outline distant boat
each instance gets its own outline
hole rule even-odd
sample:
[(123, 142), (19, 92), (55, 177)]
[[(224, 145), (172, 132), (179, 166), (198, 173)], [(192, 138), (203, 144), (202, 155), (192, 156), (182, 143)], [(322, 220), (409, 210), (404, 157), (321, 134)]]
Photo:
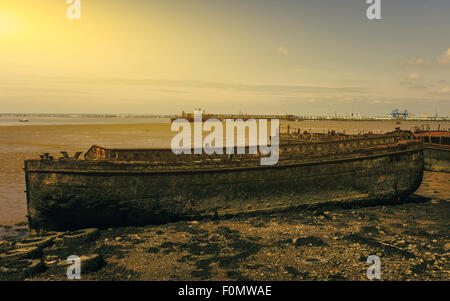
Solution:
[(422, 141), (424, 145), (424, 151), (425, 169), (433, 171), (446, 172), (450, 172), (450, 131), (440, 130), (422, 130), (417, 127), (414, 131), (414, 134), (417, 139)]
[(20, 119), (19, 122), (29, 122), (29, 120), (27, 119)]

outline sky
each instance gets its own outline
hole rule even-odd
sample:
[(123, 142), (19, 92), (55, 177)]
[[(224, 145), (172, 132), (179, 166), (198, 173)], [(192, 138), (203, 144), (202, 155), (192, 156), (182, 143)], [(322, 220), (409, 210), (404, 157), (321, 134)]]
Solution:
[(70, 5), (64, 0), (0, 0), (0, 113), (54, 113), (165, 114), (190, 112), (199, 107), (211, 113), (284, 113), (300, 115), (384, 115), (397, 108), (419, 116), (423, 114), (449, 116), (450, 110), (450, 0), (381, 0), (381, 20), (369, 20), (366, 15), (369, 4), (364, 0), (87, 0), (81, 0), (81, 19), (68, 19), (66, 12)]

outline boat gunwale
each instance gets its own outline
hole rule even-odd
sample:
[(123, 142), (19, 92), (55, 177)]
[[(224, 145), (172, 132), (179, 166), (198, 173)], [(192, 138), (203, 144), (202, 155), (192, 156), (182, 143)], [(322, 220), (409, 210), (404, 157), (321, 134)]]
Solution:
[[(293, 164), (280, 164), (269, 166), (260, 165), (258, 166), (250, 166), (244, 167), (240, 166), (234, 167), (199, 168), (187, 170), (178, 169), (180, 170), (153, 170), (139, 171), (117, 170), (89, 170), (63, 169), (27, 169), (26, 166), (28, 162), (43, 162), (37, 159), (31, 160), (25, 160), (25, 173), (47, 173), (70, 174), (100, 175), (109, 174), (131, 175), (142, 174), (162, 174), (166, 175), (177, 174), (213, 173), (244, 171), (272, 169), (286, 169), (304, 166), (311, 166), (325, 164), (329, 164), (379, 158), (395, 155), (420, 151), (423, 151), (423, 146), (418, 147), (410, 148), (403, 150), (391, 152), (387, 152), (376, 154), (357, 156), (346, 158), (339, 158), (328, 160), (318, 160), (305, 162), (301, 162)], [(134, 162), (122, 161), (112, 161), (84, 160), (84, 162), (101, 163), (115, 163), (132, 165), (138, 163), (144, 163), (147, 161), (138, 161)], [(52, 162), (59, 162), (57, 161), (49, 161)]]
[(423, 143), (423, 145), (424, 149), (441, 150), (446, 151), (446, 150), (450, 151), (450, 145), (441, 144), (433, 143)]

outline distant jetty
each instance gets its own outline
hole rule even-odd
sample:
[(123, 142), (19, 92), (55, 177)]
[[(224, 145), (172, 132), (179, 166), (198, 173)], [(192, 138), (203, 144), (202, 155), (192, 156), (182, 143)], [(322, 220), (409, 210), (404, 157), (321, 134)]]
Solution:
[[(241, 119), (245, 121), (251, 119), (277, 119), (285, 121), (395, 121), (399, 122), (404, 121), (439, 122), (450, 122), (450, 117), (403, 117), (381, 116), (373, 116), (375, 117), (367, 116), (314, 116), (310, 115), (306, 116), (299, 116), (291, 114), (246, 114), (242, 113), (238, 114), (216, 114), (203, 112), (203, 120), (214, 119), (220, 120), (233, 119)], [(184, 119), (193, 122), (194, 120), (194, 113), (187, 113), (183, 112), (179, 115), (171, 116), (171, 121), (179, 119)]]
[[(202, 112), (202, 119), (204, 120), (215, 119), (223, 121), (229, 119), (235, 120), (240, 119), (245, 121), (252, 119), (265, 119), (269, 120), (272, 119), (276, 119), (288, 121), (296, 121), (300, 120), (298, 116), (293, 115), (283, 114), (278, 115), (274, 114), (262, 114), (258, 115), (238, 114), (213, 114)], [(184, 112), (180, 115), (176, 115), (171, 117), (171, 121), (179, 119), (184, 119), (190, 122), (194, 122), (194, 113), (184, 113)]]

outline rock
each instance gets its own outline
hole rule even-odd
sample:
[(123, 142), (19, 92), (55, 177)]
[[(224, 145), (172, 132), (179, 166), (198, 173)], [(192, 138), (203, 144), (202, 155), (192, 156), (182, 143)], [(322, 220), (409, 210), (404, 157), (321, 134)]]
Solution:
[[(319, 264), (324, 263), (327, 261), (323, 258), (319, 257), (309, 257), (301, 261), (304, 263), (307, 264)], [(312, 271), (313, 274), (316, 271)]]
[(16, 242), (14, 247), (18, 249), (26, 248), (29, 247), (33, 247), (44, 248), (51, 245), (56, 237), (57, 236), (50, 236), (48, 237), (30, 237), (22, 239)]
[(446, 243), (444, 246), (444, 249), (448, 251), (449, 249), (450, 251), (450, 243)]
[(77, 244), (81, 242), (90, 241), (94, 240), (98, 237), (100, 233), (99, 229), (95, 228), (89, 228), (87, 229), (83, 229), (67, 233), (61, 237), (63, 238), (65, 244)]
[(4, 275), (15, 274), (21, 274), (26, 277), (30, 276), (36, 273), (42, 272), (45, 268), (43, 261), (40, 259), (21, 259), (13, 262), (3, 263), (0, 267), (0, 274), (6, 274)]
[(10, 250), (8, 251), (0, 254), (0, 263), (4, 263), (18, 261), (18, 260), (34, 258), (40, 257), (40, 256), (42, 252), (40, 248), (36, 247), (27, 247), (29, 248), (17, 249)]
[(307, 237), (303, 237), (295, 238), (293, 240), (293, 244), (297, 246), (309, 246), (307, 245), (314, 246), (326, 246), (327, 244), (321, 239), (317, 237), (311, 236)]
[(46, 261), (48, 260), (44, 261), (45, 263), (45, 265), (52, 265), (58, 262), (56, 261), (58, 260)]

